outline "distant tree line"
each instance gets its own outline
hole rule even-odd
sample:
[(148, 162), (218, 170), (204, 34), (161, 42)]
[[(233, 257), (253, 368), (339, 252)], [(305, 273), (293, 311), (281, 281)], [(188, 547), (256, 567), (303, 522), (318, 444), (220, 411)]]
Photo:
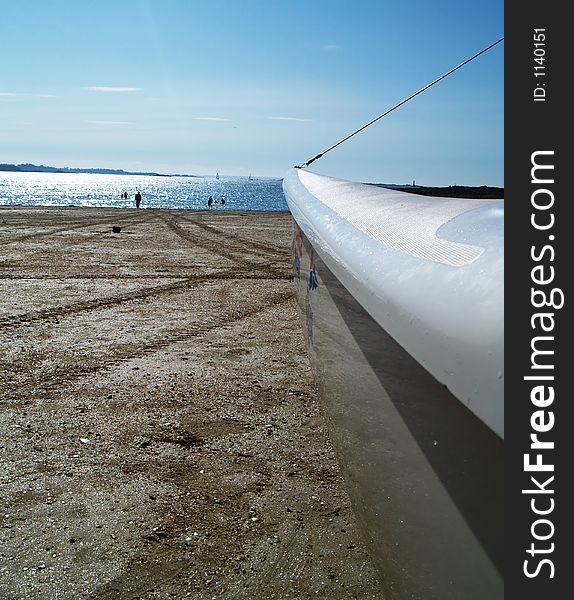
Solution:
[[(80, 173), (103, 174), (134, 175), (161, 176), (171, 176), (153, 172), (132, 172), (119, 169), (85, 168), (71, 168), (67, 167), (59, 168), (41, 165), (36, 165), (28, 163), (24, 164), (8, 164), (0, 163), (0, 171), (25, 172), (37, 172), (60, 173)], [(177, 175), (180, 176), (191, 176), (189, 175)]]

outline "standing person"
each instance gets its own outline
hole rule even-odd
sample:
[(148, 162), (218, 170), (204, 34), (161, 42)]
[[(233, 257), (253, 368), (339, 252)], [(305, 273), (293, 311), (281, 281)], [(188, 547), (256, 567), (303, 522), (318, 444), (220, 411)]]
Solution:
[(225, 199), (223, 195), (222, 195), (220, 199), (220, 202), (223, 206), (225, 203)]
[(135, 198), (136, 208), (139, 208), (141, 203), (142, 197), (141, 193), (139, 191), (135, 194)]
[(211, 196), (209, 196), (208, 201), (208, 206), (211, 207), (213, 203), (213, 197)]

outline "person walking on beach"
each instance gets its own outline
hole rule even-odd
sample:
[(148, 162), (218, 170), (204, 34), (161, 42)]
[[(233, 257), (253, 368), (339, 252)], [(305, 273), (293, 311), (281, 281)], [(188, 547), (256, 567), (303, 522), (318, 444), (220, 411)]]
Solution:
[(211, 196), (209, 196), (208, 201), (208, 206), (211, 207), (213, 203), (213, 197)]
[(142, 197), (141, 193), (139, 191), (135, 194), (135, 198), (136, 208), (139, 208), (141, 203)]

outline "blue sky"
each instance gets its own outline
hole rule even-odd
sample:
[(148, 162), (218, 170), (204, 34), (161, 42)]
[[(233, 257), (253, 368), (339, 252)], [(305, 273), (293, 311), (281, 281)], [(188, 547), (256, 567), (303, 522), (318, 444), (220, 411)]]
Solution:
[[(304, 162), (503, 35), (503, 1), (429, 1), (246, 0), (97, 0), (21, 0), (1, 3), (0, 46), (0, 162), (29, 162), (57, 166), (104, 167), (199, 174), (282, 176), (292, 165)], [(313, 164), (315, 172), (354, 180), (435, 185), (503, 185), (503, 43)]]

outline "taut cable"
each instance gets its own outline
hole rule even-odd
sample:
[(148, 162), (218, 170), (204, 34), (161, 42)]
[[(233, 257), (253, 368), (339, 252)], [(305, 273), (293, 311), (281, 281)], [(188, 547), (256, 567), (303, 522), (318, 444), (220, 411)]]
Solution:
[(472, 61), (492, 48), (504, 40), (504, 36), (498, 40), (458, 65), (397, 104), (344, 138), (306, 162), (301, 165), (295, 165), (295, 168), (305, 168), (323, 156), (328, 152), (345, 142), (352, 137), (387, 115), (404, 104), (420, 94)]

